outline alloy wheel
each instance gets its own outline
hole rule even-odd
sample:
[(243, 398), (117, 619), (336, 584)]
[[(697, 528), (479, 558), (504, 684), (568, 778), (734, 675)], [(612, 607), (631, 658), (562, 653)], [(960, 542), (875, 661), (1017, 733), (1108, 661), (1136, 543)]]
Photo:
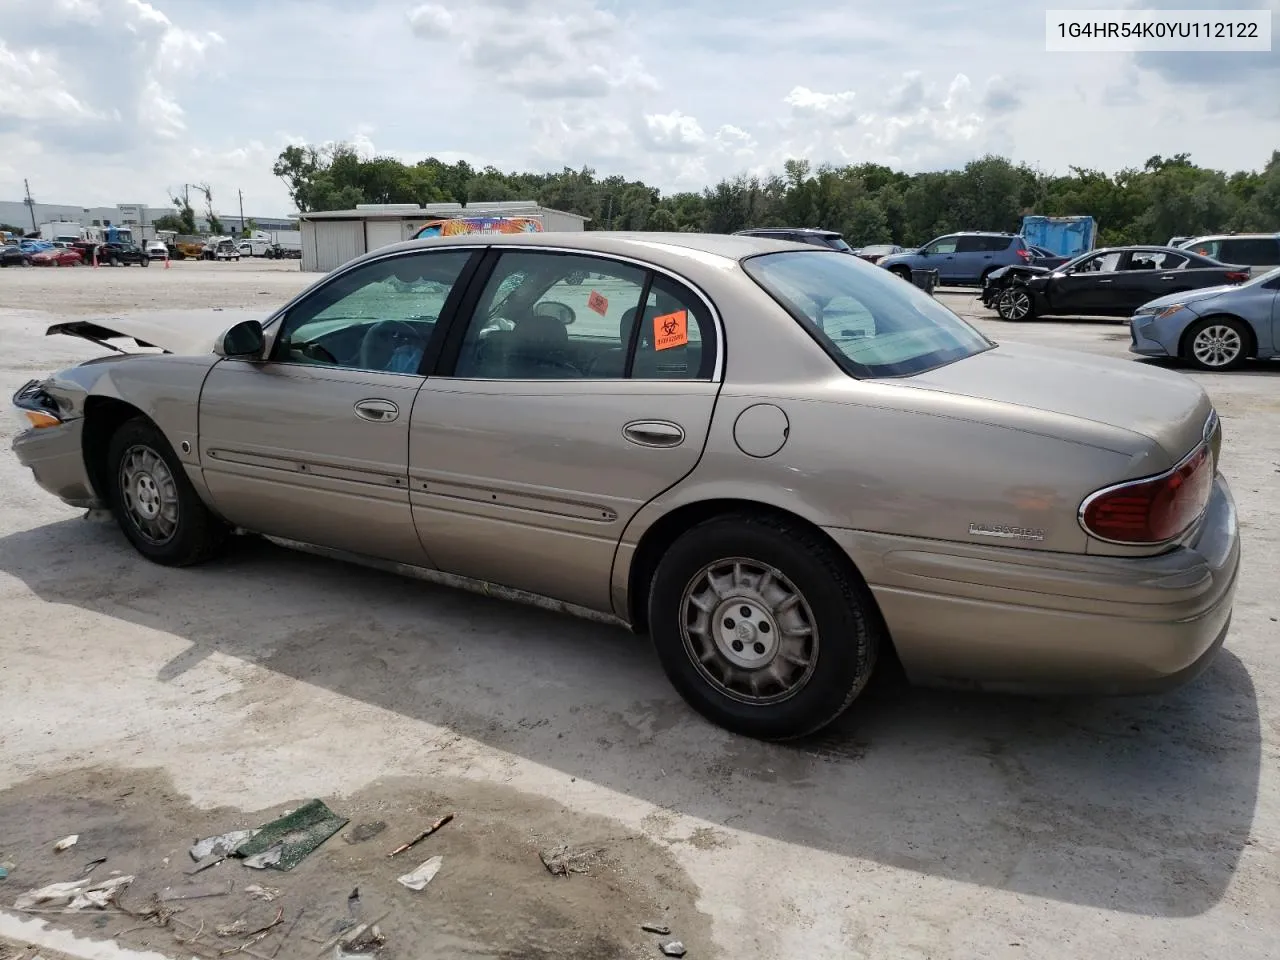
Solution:
[(1210, 324), (1195, 334), (1191, 347), (1195, 359), (1205, 367), (1216, 368), (1228, 366), (1237, 360), (1243, 348), (1243, 341), (1238, 331), (1225, 324)]
[(801, 592), (777, 568), (745, 558), (728, 558), (706, 565), (692, 578), (684, 591), (681, 606), (681, 625), (685, 648), (698, 671), (720, 692), (740, 702), (758, 705), (778, 703), (798, 694), (812, 676), (818, 661), (819, 638), (814, 614)]
[(1018, 321), (1024, 319), (1030, 313), (1031, 305), (1031, 298), (1025, 290), (1017, 289), (1012, 289), (1004, 292), (998, 302), (998, 311), (1005, 320)]

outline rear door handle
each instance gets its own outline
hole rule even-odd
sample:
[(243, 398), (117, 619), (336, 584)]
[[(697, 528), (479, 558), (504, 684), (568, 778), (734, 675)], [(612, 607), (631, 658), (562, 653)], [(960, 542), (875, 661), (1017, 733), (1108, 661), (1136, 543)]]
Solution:
[(1172, 275), (1166, 275), (1168, 276), (1163, 276), (1159, 278), (1162, 281), (1172, 281), (1176, 279), (1176, 277)]
[(397, 419), (399, 411), (397, 405), (391, 401), (380, 399), (366, 399), (358, 402), (354, 405), (355, 415), (365, 420), (373, 422), (390, 422)]
[(1113, 282), (1113, 279), (1101, 279), (1097, 281), (1100, 284), (1109, 284)]
[(685, 432), (678, 424), (668, 421), (634, 421), (624, 426), (622, 432), (625, 439), (638, 445), (652, 447), (672, 447), (679, 446), (685, 438)]

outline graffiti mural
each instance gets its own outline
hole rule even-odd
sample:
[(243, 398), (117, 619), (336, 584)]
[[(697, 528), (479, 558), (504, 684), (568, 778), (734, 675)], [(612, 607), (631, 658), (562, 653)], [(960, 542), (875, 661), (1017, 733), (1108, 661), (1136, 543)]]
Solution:
[(531, 217), (461, 217), (431, 221), (425, 224), (414, 234), (414, 239), (429, 237), (487, 233), (515, 234), (533, 232), (543, 232), (542, 221)]

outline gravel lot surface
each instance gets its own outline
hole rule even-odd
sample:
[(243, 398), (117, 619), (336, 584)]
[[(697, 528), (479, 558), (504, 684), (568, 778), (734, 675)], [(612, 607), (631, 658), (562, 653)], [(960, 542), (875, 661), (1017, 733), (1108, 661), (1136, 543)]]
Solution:
[[(173, 571), (143, 562), (114, 527), (53, 502), (5, 451), (0, 460), (0, 861), (14, 864), (0, 887), (0, 907), (31, 887), (76, 878), (89, 860), (138, 876), (129, 905), (168, 885), (234, 880), (233, 894), (183, 902), (172, 931), (115, 913), (38, 917), (81, 934), (186, 958), (235, 948), (284, 906), (283, 923), (250, 949), (283, 958), (320, 956), (321, 944), (345, 919), (380, 919), (384, 957), (656, 958), (661, 938), (639, 928), (658, 920), (700, 958), (1123, 958), (1274, 957), (1280, 938), (1280, 521), (1280, 364), (1196, 378), (1212, 393), (1225, 423), (1224, 469), (1238, 499), (1246, 550), (1233, 627), (1224, 652), (1193, 685), (1158, 698), (1059, 702), (906, 690), (882, 683), (821, 738), (782, 748), (739, 739), (701, 722), (675, 697), (645, 643), (619, 631), (250, 542), (206, 568)], [(60, 317), (156, 308), (275, 306), (314, 278), (289, 261), (115, 268), (0, 270), (0, 390), (103, 351), (43, 330)], [(192, 878), (186, 849), (196, 837), (259, 824), (314, 796), (359, 823), (386, 822), (377, 838), (352, 844), (337, 836), (290, 874), (223, 864)], [(1126, 329), (1109, 322), (999, 323), (966, 292), (938, 294), (994, 337), (1126, 357)], [(563, 843), (588, 855), (588, 873), (550, 876), (538, 855)], [(419, 894), (394, 879), (435, 853), (445, 858), (440, 874)], [(411, 852), (388, 862), (385, 853), (447, 811), (457, 818)], [(253, 882), (282, 889), (284, 898), (266, 905), (243, 892)], [(55, 856), (53, 842), (75, 832), (78, 846)], [(0, 957), (31, 955), (0, 944)], [(217, 933), (241, 919), (244, 934)]]

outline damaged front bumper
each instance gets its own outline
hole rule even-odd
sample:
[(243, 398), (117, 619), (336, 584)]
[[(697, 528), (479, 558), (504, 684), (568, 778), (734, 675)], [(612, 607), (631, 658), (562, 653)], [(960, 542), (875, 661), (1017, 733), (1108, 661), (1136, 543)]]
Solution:
[(103, 505), (93, 488), (84, 459), (82, 443), (83, 417), (65, 419), (43, 393), (40, 381), (29, 381), (13, 395), (12, 404), (20, 428), (13, 440), (12, 447), (20, 463), (29, 469), (40, 487), (69, 505), (89, 509), (99, 508)]

